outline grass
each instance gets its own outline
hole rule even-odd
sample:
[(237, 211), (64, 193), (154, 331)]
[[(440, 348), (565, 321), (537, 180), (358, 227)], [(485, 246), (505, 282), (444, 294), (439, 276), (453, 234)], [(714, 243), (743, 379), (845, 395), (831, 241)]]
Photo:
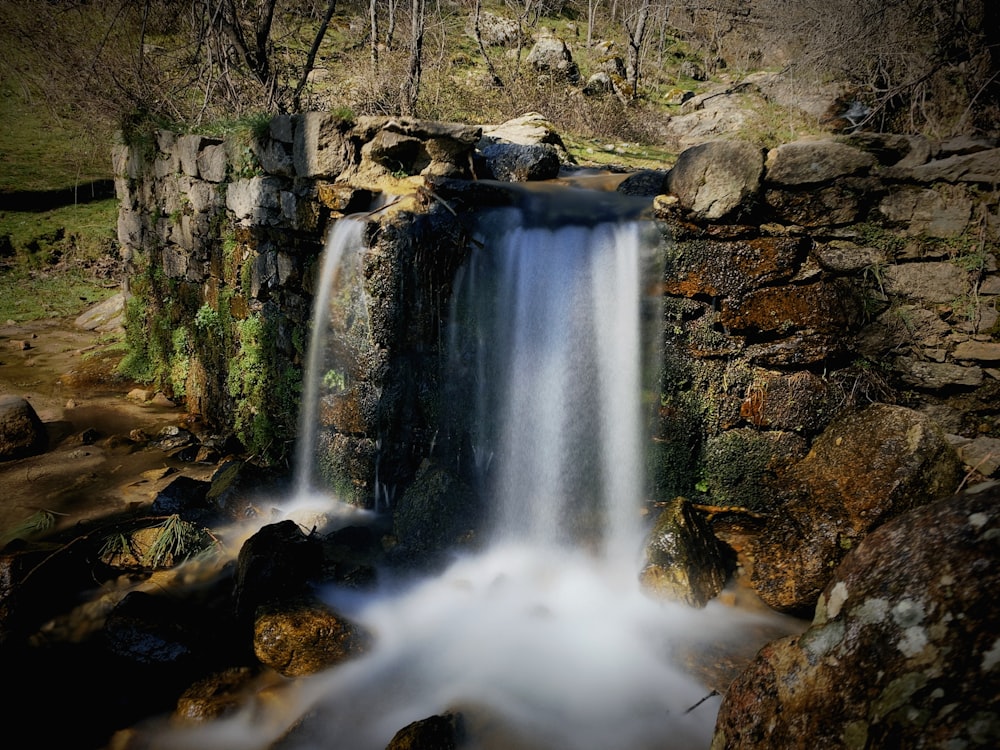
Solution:
[(93, 203), (73, 205), (41, 212), (0, 211), (0, 238), (6, 238), (8, 257), (0, 260), (0, 322), (11, 320), (18, 322), (74, 315), (114, 294), (113, 281), (99, 278), (96, 271), (113, 265), (113, 242), (117, 206), (114, 198)]
[(112, 177), (110, 148), (111, 134), (93, 126), (91, 122), (57, 114), (49, 110), (43, 102), (28, 100), (8, 87), (2, 87), (0, 91), (0, 155), (0, 192), (53, 190), (68, 188)]

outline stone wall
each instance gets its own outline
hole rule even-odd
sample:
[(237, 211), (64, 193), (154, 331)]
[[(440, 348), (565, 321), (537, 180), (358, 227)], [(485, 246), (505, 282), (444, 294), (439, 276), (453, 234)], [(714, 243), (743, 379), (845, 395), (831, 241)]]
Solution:
[[(268, 463), (286, 462), (294, 442), (313, 288), (325, 236), (338, 217), (370, 207), (376, 194), (394, 205), (368, 220), (365, 290), (381, 313), (373, 316), (376, 349), (370, 372), (358, 374), (355, 390), (376, 393), (374, 411), (363, 425), (346, 428), (333, 466), (354, 466), (348, 484), (369, 499), (375, 450), (408, 452), (407, 446), (387, 447), (420, 430), (399, 373), (429, 369), (417, 363), (434, 345), (442, 313), (420, 296), (429, 281), (446, 285), (437, 275), (455, 264), (454, 217), (442, 208), (420, 204), (425, 179), (430, 176), (470, 176), (472, 148), (481, 135), (478, 128), (382, 118), (349, 121), (325, 112), (278, 118), (224, 139), (163, 131), (115, 149), (114, 162), (120, 210), (118, 234), (128, 273), (127, 335), (130, 349), (122, 370), (138, 380), (153, 383), (202, 421), (204, 431), (237, 436), (247, 452)], [(383, 481), (397, 481), (392, 460), (385, 460)], [(435, 262), (413, 263), (416, 254)]]
[(649, 455), (658, 499), (682, 495), (715, 508), (717, 531), (742, 555), (754, 589), (776, 610), (808, 614), (837, 562), (873, 528), (913, 507), (950, 494), (960, 487), (997, 474), (1000, 461), (1000, 349), (998, 252), (1000, 151), (989, 144), (962, 139), (944, 145), (890, 135), (859, 135), (848, 138), (807, 140), (783, 145), (765, 155), (747, 145), (713, 142), (683, 152), (654, 202), (664, 236), (664, 371), (660, 390), (659, 425)]
[[(635, 175), (618, 189), (647, 194), (663, 237), (663, 369), (649, 457), (654, 502), (681, 495), (765, 515), (775, 513), (789, 499), (781, 487), (826, 429), (841, 416), (875, 401), (909, 407), (934, 421), (975, 471), (992, 476), (1000, 463), (1000, 341), (997, 249), (1000, 149), (968, 138), (935, 144), (914, 136), (862, 135), (788, 143), (766, 154), (749, 144), (715, 141), (685, 151), (671, 170)], [(372, 314), (371, 347), (349, 388), (326, 404), (322, 471), (350, 500), (370, 506), (379, 490), (403, 512), (418, 501), (405, 496), (438, 436), (438, 345), (454, 273), (465, 257), (468, 219), (478, 208), (507, 198), (496, 184), (469, 178), (498, 175), (512, 152), (491, 157), (498, 142), (467, 126), (376, 118), (353, 122), (323, 113), (276, 118), (255, 131), (223, 139), (167, 133), (115, 150), (120, 242), (130, 269), (129, 370), (156, 383), (214, 430), (237, 435), (249, 452), (271, 462), (286, 461), (294, 438), (308, 317), (323, 237), (340, 215), (389, 203), (390, 207), (367, 216), (364, 288)], [(512, 155), (548, 163), (538, 144)]]

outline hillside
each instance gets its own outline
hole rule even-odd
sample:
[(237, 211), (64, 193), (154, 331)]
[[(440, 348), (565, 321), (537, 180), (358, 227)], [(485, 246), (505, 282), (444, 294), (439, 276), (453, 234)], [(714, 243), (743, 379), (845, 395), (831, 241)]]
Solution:
[[(343, 110), (355, 115), (414, 115), (422, 118), (483, 124), (500, 122), (535, 110), (555, 125), (578, 164), (628, 168), (663, 168), (685, 147), (713, 138), (740, 138), (765, 148), (814, 132), (855, 128), (925, 133), (939, 138), (961, 133), (997, 136), (1000, 95), (1000, 9), (985, 0), (971, 0), (957, 8), (945, 0), (907, 0), (873, 5), (855, 0), (830, 0), (820, 11), (786, 0), (763, 0), (749, 9), (730, 0), (572, 0), (441, 1), (227, 0), (212, 4), (96, 0), (86, 3), (7, 0), (0, 11), (0, 262), (5, 264), (4, 284), (14, 286), (57, 267), (108, 267), (113, 242), (114, 200), (91, 202), (109, 195), (110, 145), (120, 136), (139, 143), (158, 125), (223, 134), (275, 113), (318, 109)], [(36, 314), (0, 308), (0, 318)]]

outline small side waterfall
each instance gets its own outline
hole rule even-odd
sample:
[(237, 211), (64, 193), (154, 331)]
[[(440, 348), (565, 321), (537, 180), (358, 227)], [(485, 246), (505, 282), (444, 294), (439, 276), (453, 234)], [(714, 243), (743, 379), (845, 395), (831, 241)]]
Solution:
[[(347, 374), (343, 371), (344, 363), (330, 353), (331, 330), (340, 322), (331, 316), (331, 301), (342, 295), (360, 295), (359, 286), (356, 282), (360, 265), (360, 254), (363, 249), (363, 223), (348, 217), (336, 222), (328, 235), (323, 253), (319, 276), (316, 281), (316, 293), (314, 298), (299, 416), (298, 442), (296, 448), (294, 491), (297, 498), (305, 498), (314, 488), (314, 470), (321, 395), (325, 389), (346, 387)], [(354, 304), (352, 308), (364, 312), (364, 304)]]

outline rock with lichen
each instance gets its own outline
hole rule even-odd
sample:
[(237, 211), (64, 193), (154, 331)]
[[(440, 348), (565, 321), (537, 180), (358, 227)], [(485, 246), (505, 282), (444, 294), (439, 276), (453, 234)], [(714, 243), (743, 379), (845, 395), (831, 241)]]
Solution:
[(1000, 619), (1000, 605), (994, 592), (1000, 583), (1000, 568), (995, 564), (1000, 548), (1000, 482), (913, 510), (874, 531), (845, 559), (821, 595), (812, 624), (805, 633), (774, 642), (761, 650), (753, 663), (731, 685), (720, 708), (712, 748), (846, 748), (885, 747), (929, 748), (997, 746), (1000, 741), (1000, 711), (995, 698), (1000, 694), (1000, 644), (995, 625)]

